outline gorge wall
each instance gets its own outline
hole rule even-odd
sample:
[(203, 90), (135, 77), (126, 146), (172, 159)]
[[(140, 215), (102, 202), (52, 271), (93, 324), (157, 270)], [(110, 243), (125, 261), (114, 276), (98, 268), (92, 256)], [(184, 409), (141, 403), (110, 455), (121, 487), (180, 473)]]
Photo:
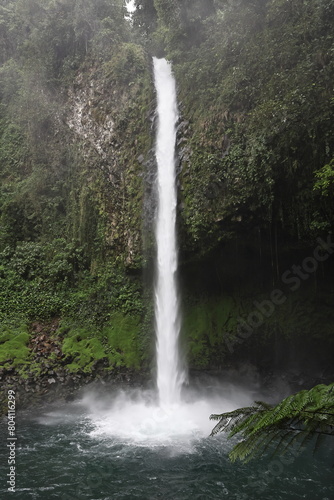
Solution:
[[(181, 116), (178, 131), (178, 229), (180, 245), (180, 277), (184, 311), (183, 342), (191, 369), (216, 369), (250, 362), (267, 372), (273, 369), (319, 370), (319, 377), (325, 377), (332, 365), (333, 329), (333, 266), (331, 248), (316, 254), (328, 259), (314, 259), (319, 237), (330, 244), (334, 218), (333, 209), (333, 40), (334, 2), (319, 0), (312, 2), (279, 0), (190, 2), (138, 1), (132, 23), (125, 19), (123, 2), (63, 0), (59, 2), (7, 1), (1, 8), (1, 126), (0, 261), (1, 366), (4, 376), (14, 370), (24, 377), (46, 374), (58, 364), (73, 373), (88, 373), (100, 362), (106, 372), (115, 369), (151, 370), (153, 364), (153, 328), (152, 273), (155, 164), (153, 151), (155, 98), (152, 81), (151, 55), (165, 55), (172, 60), (177, 83)], [(43, 331), (51, 343), (56, 342), (60, 352), (41, 346), (39, 357), (32, 347)]]

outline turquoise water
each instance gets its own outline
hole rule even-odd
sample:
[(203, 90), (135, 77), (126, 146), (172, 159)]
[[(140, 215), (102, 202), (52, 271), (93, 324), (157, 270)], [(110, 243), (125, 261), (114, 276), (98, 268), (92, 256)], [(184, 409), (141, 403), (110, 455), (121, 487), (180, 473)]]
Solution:
[[(183, 430), (183, 435), (166, 435), (146, 440), (134, 431), (140, 429), (140, 422), (136, 422), (140, 406), (126, 409), (128, 416), (112, 426), (112, 408), (106, 419), (99, 408), (94, 414), (86, 405), (70, 404), (62, 407), (47, 408), (43, 411), (22, 415), (18, 418), (17, 431), (17, 472), (16, 493), (7, 492), (4, 478), (7, 471), (6, 465), (2, 469), (0, 499), (14, 498), (18, 500), (41, 499), (78, 499), (101, 500), (128, 499), (151, 500), (155, 499), (172, 500), (226, 499), (233, 500), (295, 500), (299, 499), (316, 500), (334, 500), (333, 467), (333, 449), (327, 447), (320, 456), (313, 457), (310, 450), (296, 456), (288, 454), (281, 459), (266, 457), (248, 464), (231, 464), (226, 456), (231, 446), (223, 435), (213, 438), (202, 435), (195, 426), (189, 434)], [(122, 427), (122, 421), (128, 429), (132, 418), (133, 426), (128, 433), (117, 432), (117, 426)], [(1, 444), (6, 442), (6, 426), (2, 426)], [(193, 406), (190, 411), (196, 411), (197, 407)], [(112, 431), (106, 432), (110, 425)]]

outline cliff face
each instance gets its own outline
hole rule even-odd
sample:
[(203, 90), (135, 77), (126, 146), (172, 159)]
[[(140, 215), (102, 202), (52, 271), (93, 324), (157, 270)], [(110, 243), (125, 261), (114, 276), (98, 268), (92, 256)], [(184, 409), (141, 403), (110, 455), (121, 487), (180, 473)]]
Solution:
[[(325, 240), (333, 229), (333, 87), (334, 67), (332, 58), (334, 9), (331, 2), (237, 1), (155, 2), (143, 0), (131, 24), (125, 20), (121, 2), (83, 0), (81, 12), (72, 0), (57, 2), (7, 2), (0, 12), (2, 23), (0, 138), (1, 179), (0, 204), (0, 314), (5, 328), (3, 334), (4, 356), (1, 362), (7, 362), (11, 337), (23, 348), (18, 366), (25, 372), (33, 321), (61, 320), (57, 334), (65, 351), (61, 361), (76, 371), (90, 368), (95, 359), (106, 359), (108, 367), (149, 367), (154, 341), (151, 298), (155, 167), (153, 154), (155, 101), (151, 73), (151, 54), (166, 54), (172, 61), (178, 87), (180, 118), (178, 129), (178, 190), (179, 202), (180, 282), (183, 300), (183, 342), (191, 367), (216, 369), (226, 364), (251, 361), (265, 368), (291, 363), (285, 356), (287, 350), (303, 362), (314, 352), (315, 364), (322, 358), (330, 364), (327, 346), (333, 341), (332, 262), (330, 258), (309, 267), (318, 238)], [(280, 290), (286, 299), (282, 304), (268, 305), (274, 290)], [(259, 315), (263, 318), (256, 327), (247, 323)], [(290, 291), (292, 279), (301, 281), (298, 289)], [(259, 309), (267, 303), (267, 316)]]
[[(328, 199), (324, 194), (322, 181), (327, 180), (333, 155), (333, 90), (330, 84), (334, 69), (330, 55), (334, 46), (331, 25), (334, 14), (333, 7), (320, 0), (307, 5), (303, 2), (263, 1), (255, 2), (217, 2), (213, 14), (209, 8), (205, 16), (199, 7), (206, 2), (196, 2), (200, 15), (186, 2), (180, 7), (179, 16), (169, 17), (166, 11), (160, 19), (161, 29), (167, 30), (167, 52), (172, 58), (179, 88), (179, 96), (183, 118), (188, 122), (181, 147), (181, 185), (182, 217), (185, 245), (200, 253), (235, 235), (249, 239), (258, 239), (258, 231), (267, 240), (276, 233), (278, 244), (292, 240), (307, 243), (333, 228), (333, 212)], [(159, 9), (164, 9), (159, 1)]]
[(142, 235), (145, 183), (148, 172), (146, 162), (149, 158), (149, 153), (152, 140), (149, 121), (144, 118), (149, 116), (152, 97), (149, 60), (141, 48), (132, 44), (123, 44), (122, 50), (138, 58), (139, 71), (132, 67), (132, 74), (123, 82), (118, 80), (113, 73), (115, 61), (111, 60), (78, 74), (68, 91), (67, 98), (65, 120), (71, 135), (71, 143), (77, 147), (88, 175), (86, 189), (92, 189), (92, 197), (99, 212), (99, 217), (104, 225), (103, 244), (108, 255), (117, 257), (129, 267), (141, 266), (143, 249)]
[[(139, 266), (142, 258), (142, 240), (141, 236), (144, 190), (145, 165), (152, 142), (149, 117), (153, 98), (150, 59), (140, 45), (133, 43), (130, 24), (125, 18), (122, 3), (100, 0), (92, 6), (87, 2), (82, 3), (83, 12), (79, 13), (75, 2), (47, 3), (33, 2), (29, 5), (9, 3), (8, 8), (3, 9), (5, 36), (2, 42), (8, 49), (1, 68), (2, 90), (2, 176), (5, 184), (15, 191), (12, 201), (8, 195), (2, 212), (3, 246), (25, 240), (36, 241), (64, 237), (82, 247), (88, 259), (94, 261), (107, 254), (116, 256), (128, 266)], [(50, 205), (54, 204), (54, 213), (45, 221), (45, 209), (40, 198), (45, 192), (50, 199)], [(28, 199), (21, 201), (19, 192), (22, 184), (27, 184)]]
[[(331, 25), (334, 19), (334, 6), (321, 0), (310, 3), (272, 0), (227, 2), (206, 2), (202, 0), (167, 3), (161, 2), (142, 2), (150, 15), (145, 28), (154, 42), (148, 45), (153, 52), (163, 48), (172, 61), (177, 82), (181, 116), (178, 141), (179, 161), (179, 226), (182, 268), (181, 274), (184, 302), (184, 332), (191, 362), (202, 366), (219, 366), (238, 360), (252, 360), (262, 366), (286, 366), (292, 363), (305, 365), (312, 356), (317, 364), (329, 366), (331, 358), (319, 346), (319, 333), (323, 345), (333, 345), (332, 285), (332, 261), (328, 253), (324, 262), (312, 262), (320, 237), (325, 242), (333, 230), (333, 138), (334, 133), (332, 80), (334, 76), (332, 53), (334, 40)], [(268, 301), (275, 290), (280, 290), (286, 299), (266, 317), (257, 306)], [(256, 328), (248, 324), (247, 318), (261, 318)], [(291, 289), (290, 283), (298, 283), (298, 287)]]
[[(2, 326), (0, 358), (5, 374), (16, 369), (24, 379), (29, 373), (45, 375), (55, 361), (74, 372), (92, 369), (94, 361), (105, 358), (107, 372), (114, 367), (140, 368), (150, 358), (151, 310), (138, 273), (143, 265), (143, 213), (149, 197), (152, 173), (152, 138), (150, 117), (154, 109), (150, 59), (140, 45), (133, 43), (130, 25), (124, 18), (123, 2), (81, 2), (81, 12), (76, 2), (36, 2), (10, 2), (1, 11), (4, 29), (2, 44), (1, 91), (0, 154), (1, 158), (0, 227), (0, 313)], [(45, 364), (32, 352), (33, 321), (40, 324), (50, 344), (57, 342), (63, 355)], [(45, 326), (51, 319), (60, 327), (51, 334)]]

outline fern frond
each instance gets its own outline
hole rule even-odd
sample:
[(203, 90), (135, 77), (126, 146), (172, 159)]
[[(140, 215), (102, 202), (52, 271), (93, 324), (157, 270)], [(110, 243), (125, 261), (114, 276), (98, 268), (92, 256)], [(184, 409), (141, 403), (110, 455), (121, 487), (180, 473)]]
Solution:
[[(239, 459), (243, 461), (248, 461), (257, 455), (266, 451), (274, 441), (278, 441), (274, 453), (283, 453), (294, 444), (298, 444), (299, 450), (308, 444), (315, 436), (322, 435), (334, 436), (334, 383), (327, 385), (319, 385), (309, 390), (303, 390), (296, 394), (288, 397), (275, 406), (259, 401), (255, 402), (253, 406), (238, 409), (224, 413), (211, 415), (210, 419), (218, 421), (210, 435), (214, 435), (220, 432), (228, 432), (229, 437), (238, 435), (243, 439), (230, 451), (230, 457), (232, 461)], [(315, 444), (315, 449), (319, 448), (323, 440), (318, 438)]]

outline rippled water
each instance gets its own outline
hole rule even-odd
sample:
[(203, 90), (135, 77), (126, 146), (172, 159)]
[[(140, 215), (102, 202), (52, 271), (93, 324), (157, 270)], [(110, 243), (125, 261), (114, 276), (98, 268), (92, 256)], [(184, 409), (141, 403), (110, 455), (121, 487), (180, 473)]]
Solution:
[[(91, 500), (138, 499), (191, 500), (204, 499), (257, 500), (261, 499), (288, 500), (304, 499), (313, 500), (334, 500), (332, 452), (329, 448), (315, 459), (309, 451), (294, 457), (291, 453), (281, 459), (266, 457), (246, 465), (229, 463), (227, 455), (232, 443), (228, 443), (223, 435), (213, 438), (206, 437), (212, 425), (203, 420), (214, 401), (197, 401), (169, 411), (157, 410), (147, 395), (143, 398), (121, 394), (113, 399), (113, 403), (99, 404), (99, 400), (89, 396), (79, 403), (50, 407), (39, 414), (27, 414), (18, 418), (17, 443), (17, 485), (15, 494), (7, 492), (5, 483), (6, 465), (2, 470), (1, 499), (14, 498), (18, 500), (33, 499), (87, 499)], [(5, 426), (2, 431), (1, 442), (6, 442)]]

